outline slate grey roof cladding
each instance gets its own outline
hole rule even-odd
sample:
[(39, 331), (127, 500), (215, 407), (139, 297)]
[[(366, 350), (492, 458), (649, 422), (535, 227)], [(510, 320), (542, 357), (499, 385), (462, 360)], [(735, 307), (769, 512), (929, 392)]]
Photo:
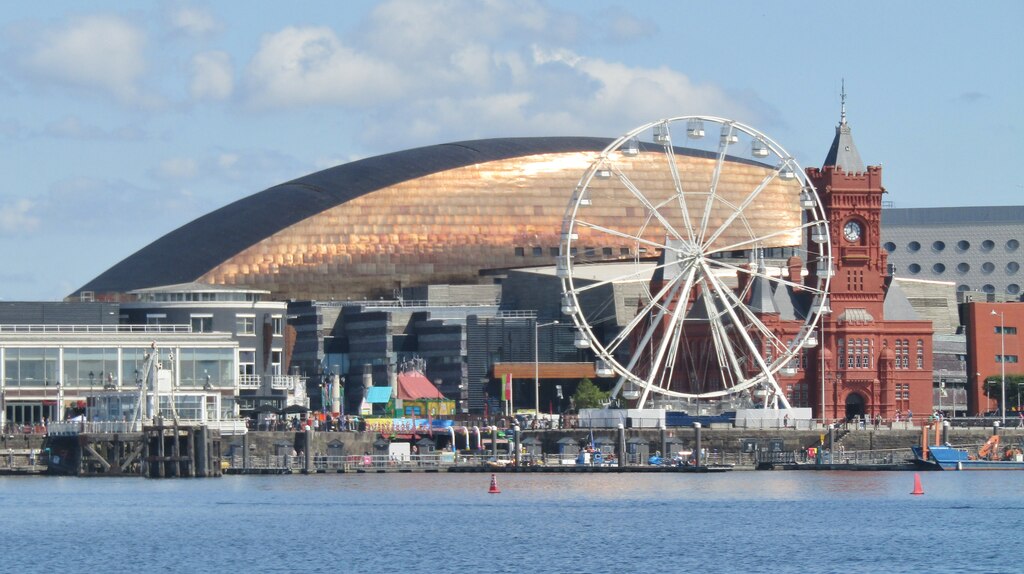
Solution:
[(1024, 206), (967, 206), (961, 207), (926, 208), (892, 208), (881, 210), (883, 230), (886, 226), (925, 226), (949, 224), (955, 224), (959, 226), (969, 223), (1009, 223), (1020, 224), (1024, 223)]
[(825, 160), (823, 166), (835, 166), (851, 173), (862, 173), (866, 171), (865, 166), (854, 143), (849, 125), (845, 123), (845, 118), (836, 128), (836, 134)]
[(912, 306), (903, 292), (895, 282), (891, 282), (888, 287), (883, 305), (883, 311), (885, 320), (890, 321), (916, 321), (921, 319)]
[(748, 306), (752, 311), (762, 313), (779, 313), (773, 299), (772, 287), (767, 278), (763, 276), (765, 272), (765, 268), (762, 263), (758, 270), (762, 275), (758, 275), (753, 278), (753, 282), (751, 288), (750, 302)]

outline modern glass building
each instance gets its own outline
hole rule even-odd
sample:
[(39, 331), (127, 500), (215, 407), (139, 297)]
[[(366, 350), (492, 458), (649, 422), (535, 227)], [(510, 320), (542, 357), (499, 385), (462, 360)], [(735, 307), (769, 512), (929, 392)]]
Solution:
[(172, 387), (184, 394), (193, 391), (219, 394), (218, 405), (222, 416), (235, 416), (239, 387), (237, 373), (238, 345), (228, 333), (194, 333), (188, 325), (34, 325), (0, 324), (0, 397), (3, 407), (0, 413), (5, 425), (39, 425), (45, 421), (60, 420), (84, 413), (89, 397), (103, 392), (133, 390), (141, 384), (146, 358), (152, 353), (158, 353), (161, 370), (170, 374)]

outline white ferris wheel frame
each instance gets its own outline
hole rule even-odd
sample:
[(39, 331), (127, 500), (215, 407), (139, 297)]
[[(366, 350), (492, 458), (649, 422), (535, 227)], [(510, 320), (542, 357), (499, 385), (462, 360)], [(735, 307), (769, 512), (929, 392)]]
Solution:
[[(668, 397), (688, 399), (715, 399), (757, 388), (764, 390), (765, 406), (789, 408), (789, 403), (775, 376), (803, 349), (818, 344), (814, 338), (823, 313), (828, 313), (828, 291), (834, 268), (828, 218), (819, 195), (800, 165), (781, 145), (754, 128), (729, 119), (696, 115), (661, 119), (639, 126), (610, 143), (584, 172), (573, 193), (563, 220), (558, 267), (563, 293), (563, 309), (569, 313), (577, 329), (577, 340), (593, 350), (599, 366), (611, 369), (618, 378), (611, 395), (614, 399), (627, 385), (640, 391), (637, 407), (642, 407), (652, 393)], [(678, 275), (661, 288), (611, 341), (600, 341), (585, 315), (579, 297), (581, 293), (619, 281), (641, 280), (640, 273), (632, 273), (606, 280), (578, 282), (575, 277), (574, 245), (579, 230), (585, 228), (652, 248), (673, 251), (686, 261)], [(667, 308), (661, 301), (686, 300), (699, 283), (706, 308), (722, 312), (708, 313), (707, 318), (720, 369), (730, 367), (728, 388), (705, 392), (681, 392), (660, 385), (670, 382), (685, 323), (685, 304)], [(715, 270), (751, 273), (751, 281), (760, 276), (779, 286), (797, 287), (810, 293), (811, 303), (797, 336), (786, 343), (769, 330), (716, 274)], [(683, 122), (688, 126), (699, 125), (703, 137), (703, 122), (722, 125), (722, 130), (714, 167), (704, 209), (697, 222), (688, 211), (672, 138), (672, 126)], [(590, 223), (580, 217), (582, 209), (590, 205), (588, 190), (599, 173), (602, 178), (616, 178), (672, 236), (660, 243), (618, 230)], [(779, 230), (708, 251), (709, 246), (734, 223), (751, 231), (743, 215), (769, 183), (780, 177), (800, 182), (800, 226)], [(805, 263), (816, 250), (817, 286), (809, 286), (796, 279), (770, 275), (761, 267), (747, 269), (709, 257), (713, 253), (744, 249), (757, 250), (761, 241), (798, 231), (806, 246)], [(773, 154), (780, 163), (737, 205), (716, 194), (721, 172), (730, 148), (739, 132), (747, 135), (764, 158)], [(654, 129), (654, 141), (662, 146), (675, 190), (674, 196), (658, 205), (652, 204), (626, 174), (616, 168), (616, 154), (637, 155), (639, 136)], [(637, 347), (651, 345), (657, 326), (667, 319), (669, 335), (660, 339), (648, 379), (632, 372), (641, 353), (636, 351), (625, 365), (614, 357), (618, 347), (629, 342), (632, 332), (653, 315)], [(733, 329), (745, 348), (735, 349), (721, 318), (726, 314), (733, 325), (747, 325), (772, 347), (771, 357), (766, 357), (746, 329)], [(709, 216), (716, 200), (735, 210), (718, 229), (709, 229)], [(680, 210), (685, 229), (676, 229), (660, 212), (669, 205)], [(757, 372), (746, 377), (741, 362), (752, 358)], [(715, 304), (712, 295), (727, 304)]]

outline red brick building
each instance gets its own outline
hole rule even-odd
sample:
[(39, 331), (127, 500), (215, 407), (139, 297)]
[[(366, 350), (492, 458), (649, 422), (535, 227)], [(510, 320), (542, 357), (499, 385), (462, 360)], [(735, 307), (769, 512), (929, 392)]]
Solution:
[[(830, 313), (822, 317), (820, 342), (813, 366), (808, 364), (801, 382), (809, 387), (815, 417), (830, 421), (858, 416), (874, 417), (879, 415), (887, 420), (912, 412), (915, 418), (930, 414), (932, 402), (932, 323), (919, 318), (902, 292), (893, 284), (887, 268), (887, 253), (881, 245), (881, 216), (883, 188), (881, 166), (864, 166), (854, 143), (844, 107), (834, 140), (822, 168), (808, 168), (807, 173), (821, 197), (829, 217), (834, 271), (830, 288)], [(808, 277), (817, 274), (816, 263), (808, 262)]]
[[(1001, 410), (997, 397), (1002, 396), (1001, 379), (1005, 371), (1006, 376), (1024, 374), (1024, 369), (1019, 361), (1023, 350), (1017, 328), (1024, 323), (1024, 303), (1001, 303), (973, 302), (965, 305), (964, 322), (967, 329), (968, 385), (968, 411), (971, 416)], [(1006, 410), (1008, 416), (1017, 417), (1016, 412), (1012, 410), (1019, 402), (1016, 394), (1007, 385), (1007, 401)], [(993, 397), (987, 396), (984, 389), (986, 379), (994, 382)]]

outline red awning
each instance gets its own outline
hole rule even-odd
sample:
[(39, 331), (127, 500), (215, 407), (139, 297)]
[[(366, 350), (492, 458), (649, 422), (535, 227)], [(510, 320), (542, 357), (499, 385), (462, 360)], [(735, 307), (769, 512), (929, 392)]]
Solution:
[(421, 373), (413, 371), (398, 374), (397, 379), (398, 384), (397, 397), (404, 400), (429, 399), (444, 399), (443, 394)]

